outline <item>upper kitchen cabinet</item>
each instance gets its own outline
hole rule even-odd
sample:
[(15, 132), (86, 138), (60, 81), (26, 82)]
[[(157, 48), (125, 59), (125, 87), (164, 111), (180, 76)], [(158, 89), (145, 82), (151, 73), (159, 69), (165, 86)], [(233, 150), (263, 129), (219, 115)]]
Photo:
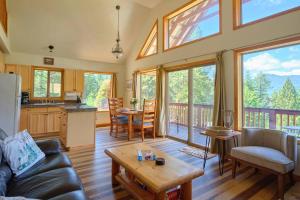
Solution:
[(80, 92), (82, 95), (84, 84), (84, 71), (79, 70), (75, 70), (65, 69), (64, 72), (64, 91), (67, 92)]
[(8, 73), (12, 73), (20, 75), (22, 79), (22, 91), (30, 91), (31, 78), (32, 66), (24, 65), (17, 65), (7, 64), (5, 68), (5, 72)]

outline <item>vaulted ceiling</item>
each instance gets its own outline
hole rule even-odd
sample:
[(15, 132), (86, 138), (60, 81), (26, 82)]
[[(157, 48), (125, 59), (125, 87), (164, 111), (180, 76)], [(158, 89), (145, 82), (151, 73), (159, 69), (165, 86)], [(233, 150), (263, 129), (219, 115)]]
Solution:
[[(143, 23), (151, 9), (157, 5), (161, 0), (64, 0), (53, 0), (49, 1), (33, 0), (19, 1), (21, 0), (8, 0), (9, 26), (9, 34), (12, 51), (44, 55), (50, 55), (47, 46), (51, 44), (55, 46), (55, 50), (51, 55), (70, 58), (115, 63), (122, 63), (126, 58)], [(114, 7), (118, 4), (121, 5), (120, 16), (120, 24), (121, 44), (125, 52), (124, 58), (117, 60), (111, 55), (111, 49), (115, 42), (117, 29), (117, 13)]]

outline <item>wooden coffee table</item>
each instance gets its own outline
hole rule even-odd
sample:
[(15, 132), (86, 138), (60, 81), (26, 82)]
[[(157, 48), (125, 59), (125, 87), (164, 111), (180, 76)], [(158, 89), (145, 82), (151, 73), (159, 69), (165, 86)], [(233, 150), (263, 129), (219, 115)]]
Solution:
[[(192, 200), (192, 181), (194, 178), (204, 175), (203, 170), (196, 168), (191, 165), (147, 145), (143, 143), (139, 143), (135, 144), (106, 149), (105, 153), (112, 158), (112, 183), (114, 186), (120, 184), (134, 196), (135, 198), (144, 200), (149, 199), (161, 200), (165, 199), (166, 191), (175, 187), (181, 185), (182, 196), (184, 200)], [(157, 166), (154, 161), (137, 161), (137, 150), (150, 150), (155, 153), (157, 157), (163, 157), (166, 162), (164, 166)], [(120, 165), (135, 178), (147, 186), (147, 191), (142, 189), (130, 178), (120, 171)]]

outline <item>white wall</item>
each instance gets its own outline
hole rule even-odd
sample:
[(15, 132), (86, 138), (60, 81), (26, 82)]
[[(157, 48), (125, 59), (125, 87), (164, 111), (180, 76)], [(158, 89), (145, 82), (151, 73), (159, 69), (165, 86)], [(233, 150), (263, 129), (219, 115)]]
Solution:
[[(162, 52), (162, 30), (163, 24), (162, 19), (164, 15), (171, 12), (185, 3), (189, 2), (189, 0), (174, 0), (170, 1), (162, 1), (162, 3), (152, 10), (151, 14), (149, 16), (149, 20), (145, 22), (145, 27), (142, 28), (130, 55), (127, 61), (126, 80), (131, 79), (133, 71), (139, 69), (168, 63), (168, 66), (175, 64), (188, 62), (196, 60), (203, 60), (209, 57), (214, 57), (215, 53), (222, 50), (229, 50), (224, 54), (227, 102), (227, 108), (233, 110), (234, 106), (234, 90), (233, 75), (234, 58), (232, 49), (235, 49), (260, 43), (291, 36), (296, 34), (300, 35), (300, 28), (299, 24), (300, 16), (300, 11), (293, 12), (265, 21), (236, 30), (233, 30), (233, 21), (232, 10), (233, 6), (231, 0), (223, 0), (222, 11), (222, 34), (217, 36), (206, 39), (165, 52)], [(144, 42), (152, 26), (157, 18), (159, 21), (159, 32), (158, 37), (159, 43), (159, 54), (144, 59), (136, 60), (138, 53)], [(299, 157), (299, 164), (296, 173), (300, 175), (300, 154)], [(127, 94), (127, 101), (130, 98)]]

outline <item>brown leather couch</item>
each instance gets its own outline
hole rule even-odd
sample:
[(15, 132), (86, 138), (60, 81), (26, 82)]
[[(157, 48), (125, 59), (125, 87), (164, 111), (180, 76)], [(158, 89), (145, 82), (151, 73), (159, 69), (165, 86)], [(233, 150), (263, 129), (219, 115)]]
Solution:
[(37, 144), (46, 155), (44, 159), (35, 164), (32, 168), (17, 177), (13, 177), (12, 173), (5, 162), (2, 162), (0, 166), (0, 195), (4, 195), (9, 197), (14, 196), (23, 196), (28, 198), (58, 200), (84, 200), (88, 199), (84, 191), (81, 181), (73, 168), (70, 160), (66, 154), (60, 151), (60, 143), (56, 140), (46, 140), (42, 141), (38, 141)]

